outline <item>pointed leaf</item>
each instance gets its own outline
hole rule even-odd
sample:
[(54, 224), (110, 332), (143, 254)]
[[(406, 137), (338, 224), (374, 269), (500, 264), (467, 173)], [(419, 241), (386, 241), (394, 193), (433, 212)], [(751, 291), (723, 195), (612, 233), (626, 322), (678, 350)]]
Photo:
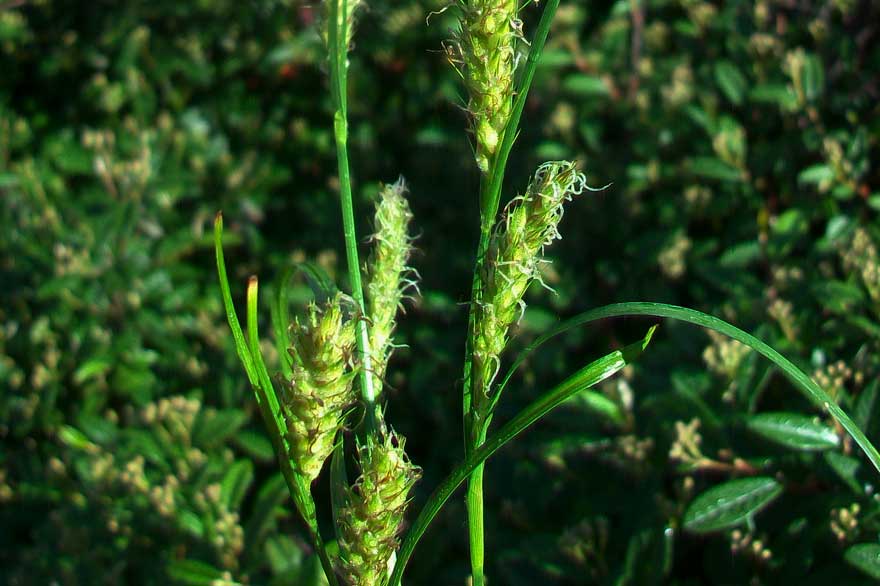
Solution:
[(230, 510), (237, 510), (240, 506), (254, 478), (254, 468), (252, 463), (247, 460), (239, 460), (232, 464), (228, 470), (221, 483), (221, 499)]
[(236, 433), (247, 422), (248, 416), (243, 411), (235, 409), (214, 410), (201, 410), (193, 426), (193, 444), (203, 448), (213, 448), (219, 446)]
[(743, 172), (739, 169), (717, 158), (709, 157), (696, 157), (689, 160), (689, 168), (694, 175), (705, 178), (732, 182), (744, 180)]
[(731, 528), (746, 523), (749, 518), (768, 505), (782, 493), (782, 486), (771, 477), (759, 477), (733, 480), (714, 487), (698, 496), (692, 503), (684, 515), (683, 524), (685, 529), (694, 533), (706, 533)]
[(236, 351), (244, 367), (251, 385), (256, 387), (258, 383), (256, 372), (251, 355), (246, 343), (242, 329), (234, 308), (226, 270), (222, 245), (223, 225), (222, 213), (218, 213), (215, 220), (215, 251), (218, 276), (220, 282), (222, 297), (229, 325), (232, 332)]
[(761, 436), (771, 441), (791, 449), (806, 451), (818, 451), (836, 448), (841, 440), (834, 429), (818, 422), (813, 418), (801, 414), (777, 412), (779, 413), (763, 413), (749, 417), (745, 422), (748, 429)]
[(851, 565), (875, 579), (880, 580), (880, 544), (870, 543), (852, 545), (844, 554), (845, 560)]
[(275, 295), (273, 301), (270, 305), (270, 314), (276, 348), (279, 357), (282, 374), (285, 379), (290, 379), (292, 372), (292, 358), (288, 351), (289, 342), (288, 329), (290, 322), (288, 306), (288, 287), (293, 269), (292, 267), (284, 271), (275, 288)]
[(735, 65), (728, 61), (720, 61), (716, 63), (714, 73), (716, 82), (729, 101), (737, 105), (741, 105), (747, 86), (747, 81), (743, 75)]
[[(293, 539), (286, 535), (277, 535), (266, 541), (265, 548), (265, 554), (273, 573), (277, 576), (298, 574), (301, 569), (304, 555), (303, 550)], [(291, 584), (295, 583), (292, 579)]]
[(568, 76), (562, 81), (562, 90), (578, 98), (585, 98), (603, 96), (609, 95), (609, 89), (604, 79), (600, 77), (585, 74), (577, 73)]
[(842, 481), (857, 495), (862, 496), (864, 492), (863, 486), (859, 479), (861, 465), (858, 459), (836, 452), (825, 452), (824, 457), (826, 462), (839, 478)]
[(248, 429), (240, 430), (233, 439), (233, 443), (246, 454), (257, 461), (264, 462), (269, 462), (273, 461), (275, 457), (275, 453), (271, 443), (264, 433), (256, 430)]
[(872, 420), (872, 416), (875, 411), (880, 395), (880, 378), (875, 378), (872, 382), (867, 385), (861, 392), (857, 403), (855, 407), (855, 411), (853, 416), (855, 420), (863, 430), (868, 430)]
[(287, 489), (284, 478), (280, 475), (275, 475), (265, 482), (260, 489), (254, 503), (253, 509), (245, 527), (246, 543), (249, 551), (254, 551), (262, 541), (270, 532), (281, 509), (280, 508), (287, 498)]
[(223, 571), (203, 562), (195, 560), (181, 560), (179, 561), (173, 561), (168, 565), (167, 570), (169, 576), (175, 583), (190, 586), (211, 586), (218, 581), (223, 579)]

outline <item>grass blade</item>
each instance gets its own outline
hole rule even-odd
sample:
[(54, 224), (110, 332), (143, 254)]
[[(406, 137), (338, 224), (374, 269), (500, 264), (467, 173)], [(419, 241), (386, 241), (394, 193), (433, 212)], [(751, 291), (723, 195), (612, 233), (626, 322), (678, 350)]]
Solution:
[[(348, 132), (347, 109), (347, 20), (345, 16), (347, 9), (347, 0), (330, 0), (330, 20), (328, 33), (330, 58), (330, 75), (334, 106), (334, 132), (340, 188), (340, 200), (348, 273), (353, 298), (361, 312), (365, 311), (364, 295), (361, 279), (352, 196), (352, 184), (347, 146)], [(356, 343), (362, 366), (359, 375), (362, 399), (365, 405), (366, 414), (365, 421), (368, 434), (377, 430), (377, 415), (375, 390), (373, 384), (369, 336), (367, 319), (358, 319)]]
[(613, 375), (635, 360), (648, 345), (657, 326), (653, 326), (641, 341), (610, 353), (589, 364), (543, 395), (521, 411), (495, 434), (487, 439), (482, 445), (469, 453), (464, 461), (453, 470), (431, 495), (402, 543), (389, 585), (399, 586), (406, 565), (418, 541), (436, 515), (455, 490), (467, 479), (471, 472), (519, 434), (567, 399)]
[(314, 503), (307, 483), (297, 474), (288, 457), (283, 432), (285, 428), (280, 407), (259, 348), (259, 340), (257, 324), (257, 306), (258, 284), (256, 277), (250, 278), (247, 294), (247, 321), (249, 345), (246, 341), (232, 301), (222, 248), (222, 215), (218, 213), (215, 222), (215, 250), (218, 273), (224, 305), (238, 355), (244, 367), (255, 394), (256, 400), (276, 453), (282, 473), (295, 506), (308, 527), (326, 575), (331, 586), (337, 586), (338, 582), (329, 556), (318, 529)]
[(250, 350), (259, 384), (263, 391), (264, 399), (279, 434), (283, 436), (283, 431), (286, 427), (279, 402), (266, 367), (259, 345), (257, 314), (258, 280), (256, 276), (250, 276), (247, 292), (247, 325)]
[(632, 302), (608, 305), (582, 313), (562, 322), (538, 338), (519, 354), (503, 379), (498, 392), (505, 386), (516, 370), (529, 355), (542, 345), (554, 337), (581, 325), (606, 318), (630, 316), (647, 316), (674, 319), (694, 324), (721, 333), (753, 349), (774, 363), (795, 386), (803, 394), (817, 407), (829, 413), (847, 432), (856, 442), (877, 470), (880, 471), (880, 454), (863, 432), (833, 399), (805, 373), (769, 345), (744, 331), (716, 317), (691, 309), (668, 304), (645, 302)]
[(258, 384), (256, 370), (234, 307), (226, 269), (222, 245), (223, 223), (222, 213), (218, 213), (215, 218), (215, 248), (216, 262), (222, 297), (227, 318), (233, 337), (236, 352), (245, 370), (250, 383), (255, 388)]

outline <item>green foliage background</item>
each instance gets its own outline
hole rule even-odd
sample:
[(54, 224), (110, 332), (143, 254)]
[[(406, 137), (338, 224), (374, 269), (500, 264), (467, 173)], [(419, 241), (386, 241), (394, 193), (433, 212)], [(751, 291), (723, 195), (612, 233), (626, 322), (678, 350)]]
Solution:
[[(219, 208), (226, 216), (228, 258), (240, 303), (248, 274), (276, 275), (293, 261), (310, 258), (343, 281), (329, 98), (314, 6), (293, 1), (93, 2), (0, 2), (0, 582), (16, 585), (211, 583), (216, 577), (254, 584), (317, 584), (318, 568), (290, 506), (224, 322), (210, 247), (211, 221)], [(878, 345), (880, 338), (880, 175), (880, 7), (868, 0), (762, 1), (636, 0), (562, 4), (511, 161), (507, 198), (523, 187), (538, 162), (576, 157), (594, 185), (612, 185), (570, 204), (544, 277), (556, 294), (534, 287), (514, 345), (522, 346), (560, 317), (612, 301), (651, 300), (693, 305), (755, 332), (815, 376), (877, 441)], [(855, 543), (876, 543), (880, 522), (876, 472), (842, 438), (802, 452), (761, 438), (759, 412), (804, 412), (817, 418), (804, 425), (832, 429), (765, 362), (687, 326), (667, 324), (638, 367), (602, 388), (628, 415), (621, 425), (609, 425), (575, 400), (490, 462), (486, 472), (489, 573), (498, 584), (785, 584), (868, 583), (872, 566), (847, 549)], [(368, 234), (369, 203), (380, 182), (407, 176), (415, 218), (422, 296), (407, 310), (391, 369), (388, 416), (425, 472), (415, 506), (461, 457), (460, 370), (478, 214), (478, 179), (466, 133), (459, 80), (441, 51), (455, 17), (442, 1), (375, 0), (361, 16), (350, 70), (351, 151), (361, 234)], [(681, 527), (693, 497), (726, 479), (757, 475), (775, 477), (785, 490), (748, 528), (699, 536)], [(499, 419), (646, 323), (632, 319), (569, 335), (530, 360), (500, 406)], [(407, 575), (409, 584), (464, 584), (468, 573), (464, 507), (456, 501), (423, 540)], [(698, 432), (700, 458), (684, 449)], [(524, 8), (527, 32), (538, 10)]]

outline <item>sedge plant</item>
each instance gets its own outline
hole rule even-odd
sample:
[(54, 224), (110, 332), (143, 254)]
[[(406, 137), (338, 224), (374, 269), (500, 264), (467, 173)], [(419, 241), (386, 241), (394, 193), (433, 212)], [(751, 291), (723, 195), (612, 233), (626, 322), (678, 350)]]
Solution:
[[(445, 51), (464, 82), (480, 190), (480, 230), (465, 343), (463, 396), (464, 458), (433, 491), (404, 534), (404, 522), (421, 470), (406, 456), (406, 440), (385, 421), (382, 388), (394, 348), (395, 324), (406, 297), (417, 289), (409, 260), (412, 249), (412, 216), (403, 179), (384, 187), (376, 201), (370, 253), (365, 264), (360, 261), (348, 150), (347, 80), (348, 56), (359, 6), (359, 0), (325, 0), (322, 32), (327, 51), (349, 290), (344, 294), (312, 265), (299, 266), (315, 287), (315, 301), (297, 319), (289, 319), (287, 290), (292, 271), (287, 271), (273, 292), (272, 324), (280, 358), (276, 377), (271, 377), (261, 351), (257, 320), (258, 280), (252, 276), (247, 287), (246, 328), (242, 329), (233, 304), (222, 248), (223, 224), (219, 213), (215, 225), (215, 247), (222, 294), (237, 353), (246, 371), (295, 507), (305, 523), (327, 579), (332, 586), (398, 586), (417, 543), (441, 508), (463, 482), (468, 484), (466, 499), (473, 585), (486, 584), (483, 518), (483, 465), (492, 454), (568, 398), (578, 394), (600, 404), (603, 397), (589, 389), (633, 362), (647, 347), (656, 326), (649, 329), (641, 340), (596, 359), (547, 391), (492, 433), (493, 419), (501, 394), (522, 362), (553, 336), (601, 319), (623, 316), (650, 316), (689, 322), (739, 341), (772, 361), (809, 400), (836, 420), (880, 471), (880, 454), (851, 419), (824, 390), (786, 358), (755, 337), (723, 321), (691, 309), (656, 303), (622, 303), (595, 309), (558, 324), (527, 347), (505, 368), (505, 353), (512, 327), (523, 313), (525, 292), (540, 276), (543, 250), (560, 237), (559, 224), (568, 202), (589, 190), (584, 174), (572, 161), (550, 161), (539, 166), (526, 187), (499, 212), (506, 165), (516, 138), (523, 110), (559, 0), (547, 0), (535, 31), (529, 40), (518, 13), (523, 7), (510, 0), (459, 0), (460, 25)], [(319, 529), (313, 486), (325, 469), (329, 473), (335, 548)], [(349, 482), (347, 457), (359, 471), (354, 481)], [(529, 46), (526, 58), (519, 58), (522, 45)]]

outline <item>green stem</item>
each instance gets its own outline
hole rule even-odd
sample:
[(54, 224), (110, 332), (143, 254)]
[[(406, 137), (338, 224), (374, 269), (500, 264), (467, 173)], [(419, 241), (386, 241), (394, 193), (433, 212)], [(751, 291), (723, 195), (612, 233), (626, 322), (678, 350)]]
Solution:
[[(365, 312), (365, 306), (357, 244), (347, 143), (348, 137), (347, 106), (347, 48), (345, 39), (347, 38), (346, 0), (331, 0), (329, 35), (331, 92), (334, 104), (334, 131), (340, 186), (340, 198), (348, 273), (353, 297), (361, 312)], [(368, 327), (366, 316), (362, 315), (358, 321), (356, 341), (357, 351), (361, 358), (361, 368), (359, 374), (361, 393), (366, 413), (367, 434), (373, 434), (377, 428), (375, 388), (371, 374), (372, 370)]]
[[(484, 464), (479, 464), (474, 469), (468, 480), (468, 484), (466, 496), (466, 503), (468, 523), (472, 584), (474, 586), (485, 586), (485, 543), (483, 486), (484, 474)], [(484, 444), (486, 438), (484, 433), (482, 439), (475, 443), (471, 449)]]
[[(497, 216), (507, 161), (518, 133), (518, 128), (530, 88), (547, 39), (552, 21), (559, 4), (559, 0), (548, 0), (542, 13), (530, 50), (509, 121), (506, 126), (499, 151), (491, 164), (488, 181), (481, 181), (480, 196), (481, 219), (479, 240), (472, 289), (464, 370), (463, 408), (466, 446), (466, 454), (484, 442), (488, 428), (488, 420), (478, 422), (472, 413), (474, 392), (481, 392), (473, 388), (474, 382), (472, 376), (475, 311), (481, 300), (483, 264)], [(484, 532), (483, 465), (479, 464), (470, 479), (466, 499), (473, 586), (483, 586), (485, 582), (484, 569)], [(492, 415), (484, 413), (484, 418)]]
[[(364, 311), (365, 307), (356, 237), (347, 149), (347, 123), (343, 112), (337, 110), (334, 121), (341, 193), (341, 205), (349, 279), (352, 287), (352, 295), (359, 308)], [(365, 404), (367, 428), (369, 433), (376, 429), (376, 399), (372, 375), (372, 369), (367, 320), (363, 316), (358, 320), (356, 342), (358, 352), (361, 358), (361, 367), (359, 375), (362, 398)]]

